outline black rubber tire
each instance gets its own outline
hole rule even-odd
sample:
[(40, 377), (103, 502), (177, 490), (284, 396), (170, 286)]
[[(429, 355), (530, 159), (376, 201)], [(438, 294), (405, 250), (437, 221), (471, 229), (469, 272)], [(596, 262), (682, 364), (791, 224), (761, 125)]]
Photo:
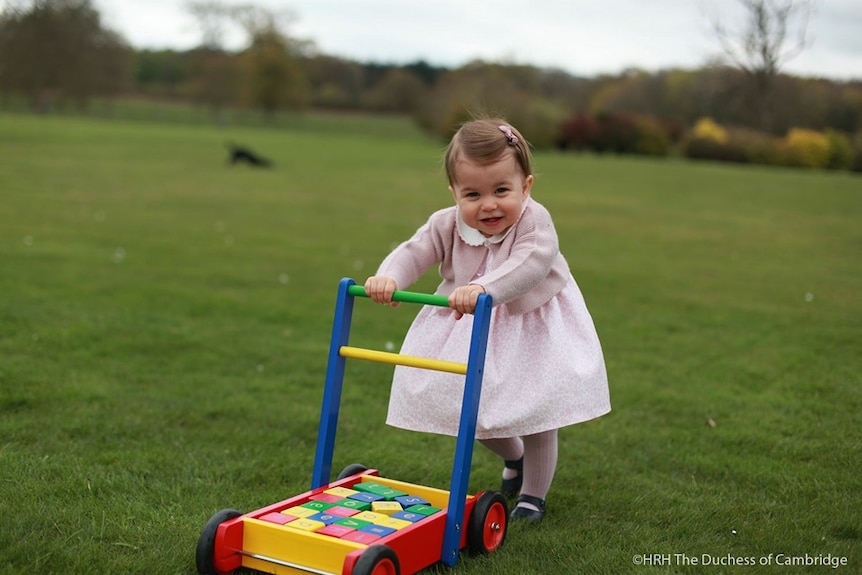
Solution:
[(357, 561), (353, 568), (352, 575), (400, 575), (400, 567), (397, 555), (391, 548), (385, 545), (372, 545), (365, 550)]
[(347, 466), (337, 475), (337, 480), (341, 480), (367, 470), (368, 468), (361, 464), (355, 463)]
[(218, 527), (221, 523), (242, 515), (242, 513), (233, 509), (224, 509), (213, 515), (206, 524), (199, 538), (196, 550), (196, 564), (197, 572), (201, 575), (227, 575), (218, 573), (215, 569), (214, 565), (215, 543), (215, 538)]
[(506, 499), (501, 493), (494, 491), (486, 491), (480, 495), (473, 508), (467, 527), (467, 550), (472, 555), (487, 555), (502, 546), (505, 540), (508, 524), (508, 512)]

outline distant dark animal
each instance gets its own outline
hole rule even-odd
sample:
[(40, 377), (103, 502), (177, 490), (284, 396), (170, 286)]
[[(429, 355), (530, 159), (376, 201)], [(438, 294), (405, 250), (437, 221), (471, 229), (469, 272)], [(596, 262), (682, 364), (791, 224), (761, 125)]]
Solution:
[(228, 144), (229, 154), (228, 162), (233, 165), (240, 164), (247, 164), (254, 167), (260, 167), (267, 168), (272, 167), (272, 162), (268, 159), (260, 155), (248, 148), (232, 144)]

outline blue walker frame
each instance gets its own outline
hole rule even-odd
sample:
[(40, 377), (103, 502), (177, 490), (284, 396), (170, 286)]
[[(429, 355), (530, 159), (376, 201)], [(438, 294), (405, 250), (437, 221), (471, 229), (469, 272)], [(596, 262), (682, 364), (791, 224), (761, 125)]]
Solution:
[[(450, 567), (455, 565), (459, 557), (461, 534), (464, 528), (464, 516), (473, 450), (492, 307), (492, 297), (487, 294), (481, 294), (478, 299), (474, 315), (471, 341), (468, 358), (462, 407), (453, 465), (447, 514), (440, 561)], [(363, 287), (357, 285), (353, 279), (344, 277), (339, 284), (332, 333), (311, 486), (312, 491), (330, 483), (335, 440), (347, 357), (341, 356), (341, 347), (348, 346), (355, 296), (367, 297)], [(396, 292), (394, 299), (408, 295), (412, 297), (399, 300), (430, 305), (445, 305), (441, 301), (442, 296), (435, 296), (405, 292)]]

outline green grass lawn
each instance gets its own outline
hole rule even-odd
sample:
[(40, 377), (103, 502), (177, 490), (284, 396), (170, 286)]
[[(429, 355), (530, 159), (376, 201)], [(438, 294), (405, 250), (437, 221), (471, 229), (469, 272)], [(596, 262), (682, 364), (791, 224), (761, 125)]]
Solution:
[[(450, 201), (440, 166), (442, 146), (391, 120), (302, 120), (291, 129), (233, 128), (0, 115), (0, 573), (193, 573), (197, 535), (218, 508), (256, 509), (309, 489), (336, 285), (340, 277), (366, 278), (389, 249)], [(432, 572), (474, 574), (861, 573), (862, 569), (862, 258), (862, 179), (849, 174), (539, 153), (534, 194), (554, 215), (561, 244), (596, 321), (606, 354), (614, 412), (601, 419), (562, 430), (559, 464), (545, 523), (513, 526), (501, 551)], [(447, 489), (454, 441), (391, 429), (383, 425), (391, 367), (349, 363), (334, 467), (361, 461), (389, 477)], [(352, 344), (379, 349), (400, 341), (416, 310), (411, 305), (392, 310), (359, 301)], [(248, 144), (276, 162), (272, 171), (226, 165), (227, 140)], [(499, 488), (500, 463), (482, 448), (476, 449), (470, 491)], [(846, 558), (846, 567), (776, 565), (805, 555)], [(771, 566), (684, 565), (692, 559), (727, 563), (732, 558), (770, 559)], [(411, 289), (433, 291), (433, 273)]]

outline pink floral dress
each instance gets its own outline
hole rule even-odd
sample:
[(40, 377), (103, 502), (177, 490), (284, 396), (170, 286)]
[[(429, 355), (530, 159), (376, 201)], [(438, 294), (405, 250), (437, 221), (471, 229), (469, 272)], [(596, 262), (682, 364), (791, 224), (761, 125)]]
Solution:
[[(611, 409), (606, 369), (598, 336), (582, 295), (573, 277), (569, 274), (564, 286), (544, 304), (525, 312), (514, 311), (505, 303), (493, 307), (476, 434), (477, 439), (504, 438), (534, 434), (586, 421), (608, 413)], [(465, 377), (461, 375), (399, 366), (395, 370), (390, 397), (387, 424), (404, 429), (457, 436)], [(401, 354), (466, 363), (472, 332), (472, 314), (456, 321), (454, 309), (426, 305), (420, 311), (402, 343)], [(495, 249), (517, 225), (498, 237), (486, 238), (458, 218), (454, 240), (487, 252), (484, 262), (475, 273), (474, 281), (481, 284)], [(392, 272), (399, 260), (398, 247), (377, 272), (382, 275)]]

